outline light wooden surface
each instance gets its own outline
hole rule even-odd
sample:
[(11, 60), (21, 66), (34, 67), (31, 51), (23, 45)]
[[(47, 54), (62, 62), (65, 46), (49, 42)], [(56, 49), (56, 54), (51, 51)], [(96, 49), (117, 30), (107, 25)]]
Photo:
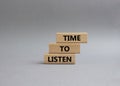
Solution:
[(75, 33), (66, 33), (62, 32), (64, 33), (56, 33), (56, 42), (74, 42), (83, 43), (87, 43), (88, 39), (88, 33), (84, 32), (80, 32), (79, 34), (79, 32)]
[(47, 64), (75, 64), (75, 54), (48, 54), (48, 53), (44, 55), (44, 63)]
[(64, 53), (67, 54), (65, 53), (74, 54), (80, 53), (80, 43), (50, 43), (49, 46), (49, 53), (59, 54), (62, 53), (62, 54)]

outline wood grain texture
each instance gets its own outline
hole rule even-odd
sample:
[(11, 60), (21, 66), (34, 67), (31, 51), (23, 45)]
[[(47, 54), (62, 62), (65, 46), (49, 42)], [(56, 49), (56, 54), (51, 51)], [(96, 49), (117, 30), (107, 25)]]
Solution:
[(75, 54), (45, 54), (44, 57), (44, 63), (47, 64), (75, 64)]
[(75, 54), (80, 53), (80, 43), (50, 43), (49, 46), (49, 53), (53, 53), (56, 54), (54, 53), (59, 54)]
[(83, 43), (87, 43), (88, 41), (88, 33), (84, 32), (70, 33), (66, 33), (62, 32), (64, 33), (56, 33), (56, 41), (57, 43), (62, 42), (72, 42)]

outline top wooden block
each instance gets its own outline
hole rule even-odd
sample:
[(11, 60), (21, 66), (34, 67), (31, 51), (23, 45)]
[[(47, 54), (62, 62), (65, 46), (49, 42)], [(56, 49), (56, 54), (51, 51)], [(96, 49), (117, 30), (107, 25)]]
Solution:
[(62, 42), (70, 42), (83, 43), (87, 43), (88, 39), (88, 33), (84, 32), (77, 32), (75, 33), (57, 33), (56, 36), (56, 42), (59, 42), (57, 43)]

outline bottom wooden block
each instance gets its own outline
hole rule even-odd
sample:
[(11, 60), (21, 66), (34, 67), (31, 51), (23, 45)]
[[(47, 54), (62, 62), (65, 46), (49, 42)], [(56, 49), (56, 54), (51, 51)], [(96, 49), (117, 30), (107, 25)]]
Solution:
[(47, 64), (75, 64), (75, 54), (45, 54), (44, 57), (44, 63)]

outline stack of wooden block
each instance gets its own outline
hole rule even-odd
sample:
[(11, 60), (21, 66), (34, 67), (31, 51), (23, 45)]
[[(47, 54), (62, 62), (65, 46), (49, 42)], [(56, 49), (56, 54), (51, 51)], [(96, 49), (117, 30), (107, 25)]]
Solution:
[(79, 32), (75, 33), (57, 33), (56, 36), (56, 43), (50, 43), (49, 46), (49, 53), (46, 53), (44, 56), (44, 63), (51, 64), (74, 64), (75, 62), (75, 54), (81, 53), (80, 52), (80, 43), (87, 43), (88, 35), (86, 32), (82, 32), (78, 33)]

